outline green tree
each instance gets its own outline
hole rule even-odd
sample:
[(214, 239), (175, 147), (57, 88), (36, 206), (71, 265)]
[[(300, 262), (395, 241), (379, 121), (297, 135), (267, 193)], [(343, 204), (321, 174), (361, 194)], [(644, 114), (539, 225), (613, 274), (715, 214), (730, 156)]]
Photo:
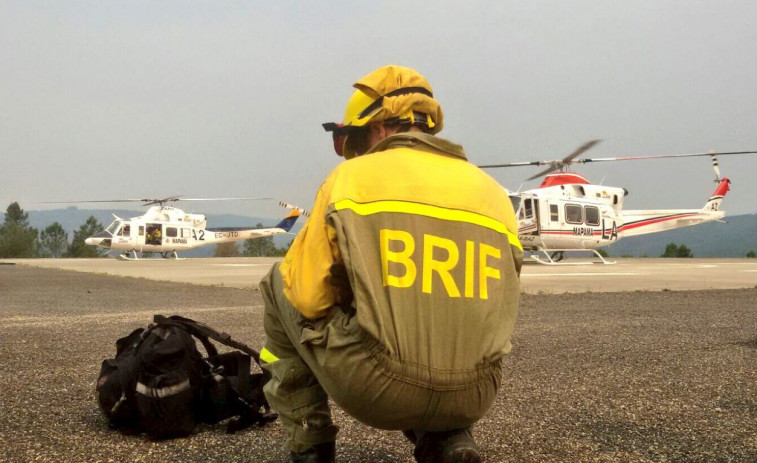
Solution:
[(285, 246), (281, 248), (277, 248), (276, 256), (285, 256), (287, 252), (288, 252), (292, 245), (294, 240), (292, 238)]
[(661, 257), (665, 258), (674, 257), (675, 257), (676, 254), (678, 250), (678, 246), (674, 243), (669, 243), (666, 247)]
[(679, 246), (674, 243), (669, 243), (666, 247), (664, 253), (660, 256), (663, 257), (688, 258), (693, 257), (693, 254), (690, 248), (683, 244)]
[(757, 257), (757, 254), (755, 254), (755, 251), (751, 250), (753, 251), (749, 251), (746, 255), (747, 258), (753, 258)]
[(23, 211), (17, 202), (13, 202), (8, 207), (6, 211), (4, 223), (0, 227), (0, 258), (16, 258), (35, 257), (37, 253), (37, 245), (38, 231), (29, 225), (28, 220), (28, 214)]
[(675, 257), (688, 258), (694, 257), (693, 256), (693, 254), (690, 248), (689, 248), (683, 244), (679, 246), (678, 251)]
[[(277, 249), (274, 243), (272, 235), (267, 237), (257, 238), (245, 240), (243, 247), (243, 255), (251, 257), (276, 256), (277, 254)], [(260, 222), (254, 227), (259, 229), (264, 227)]]
[(74, 236), (65, 254), (66, 257), (103, 257), (108, 251), (98, 247), (86, 245), (85, 239), (99, 232), (105, 230), (103, 226), (94, 216), (90, 216), (85, 223), (80, 226), (79, 230), (74, 231)]
[(60, 257), (66, 248), (68, 243), (68, 236), (61, 224), (56, 221), (52, 224), (44, 229), (40, 234), (40, 254), (44, 253), (52, 257), (56, 258)]
[(214, 257), (237, 257), (240, 255), (239, 251), (239, 247), (237, 242), (228, 242), (224, 243), (221, 243), (217, 245), (214, 253)]

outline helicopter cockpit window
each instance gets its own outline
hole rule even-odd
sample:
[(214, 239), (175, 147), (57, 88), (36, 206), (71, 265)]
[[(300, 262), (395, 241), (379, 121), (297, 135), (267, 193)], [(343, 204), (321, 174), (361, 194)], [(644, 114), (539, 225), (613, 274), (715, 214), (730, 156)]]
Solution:
[(520, 204), (520, 196), (516, 195), (510, 195), (509, 197), (511, 201), (513, 207), (513, 211), (518, 211)]
[(177, 232), (177, 228), (173, 227), (167, 227), (166, 230), (166, 236), (169, 237), (176, 237), (178, 236)]
[(570, 204), (565, 205), (565, 212), (566, 222), (575, 224), (579, 224), (583, 223), (583, 209), (580, 205)]
[(591, 206), (585, 206), (585, 221), (586, 225), (598, 226), (600, 222), (599, 213), (599, 208)]
[(124, 224), (118, 232), (118, 236), (130, 236), (130, 225), (128, 224)]
[(111, 234), (111, 235), (115, 233), (120, 223), (119, 221), (113, 221), (106, 229), (106, 231)]

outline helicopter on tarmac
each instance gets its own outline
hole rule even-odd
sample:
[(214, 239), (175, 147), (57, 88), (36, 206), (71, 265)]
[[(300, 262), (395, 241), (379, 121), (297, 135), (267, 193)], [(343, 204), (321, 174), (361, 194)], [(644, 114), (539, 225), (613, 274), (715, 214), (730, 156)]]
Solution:
[(172, 256), (178, 260), (177, 252), (196, 248), (201, 246), (266, 237), (289, 232), (301, 214), (307, 215), (306, 211), (287, 203), (279, 202), (280, 206), (292, 210), (277, 224), (271, 228), (256, 229), (241, 227), (208, 228), (205, 215), (190, 213), (165, 204), (178, 201), (258, 200), (269, 200), (273, 198), (184, 198), (174, 196), (161, 199), (138, 199), (87, 201), (78, 202), (144, 202), (143, 206), (152, 206), (144, 215), (127, 219), (113, 215), (115, 219), (105, 230), (85, 239), (85, 244), (124, 252), (118, 258), (125, 260), (137, 260), (137, 252), (159, 252), (164, 259)]
[[(524, 251), (530, 251), (532, 259), (541, 264), (555, 265), (565, 258), (565, 252), (592, 251), (604, 265), (616, 262), (606, 260), (596, 249), (612, 244), (621, 238), (653, 233), (720, 220), (725, 216), (725, 211), (721, 210), (722, 201), (730, 189), (730, 179), (721, 176), (716, 156), (740, 154), (755, 154), (757, 151), (680, 154), (584, 159), (575, 159), (583, 153), (597, 144), (600, 140), (591, 140), (561, 160), (505, 163), (501, 164), (479, 165), (483, 169), (534, 165), (550, 167), (527, 179), (531, 180), (545, 176), (539, 187), (521, 192), (508, 192), (515, 210), (518, 226), (518, 235)], [(623, 201), (628, 191), (624, 188), (592, 184), (583, 175), (565, 170), (569, 165), (596, 162), (636, 160), (695, 156), (710, 156), (715, 170), (717, 187), (702, 209), (644, 210), (623, 210)], [(591, 264), (593, 261), (580, 261), (573, 264)]]

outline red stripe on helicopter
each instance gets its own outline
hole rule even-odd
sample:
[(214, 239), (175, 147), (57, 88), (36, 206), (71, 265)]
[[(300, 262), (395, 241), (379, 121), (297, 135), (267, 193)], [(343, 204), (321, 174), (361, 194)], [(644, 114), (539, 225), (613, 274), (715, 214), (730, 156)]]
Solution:
[(668, 216), (660, 217), (653, 219), (642, 220), (635, 222), (627, 223), (622, 225), (618, 228), (618, 232), (620, 232), (632, 229), (667, 221), (682, 218), (693, 216), (697, 215), (697, 213), (686, 213), (684, 214), (677, 214)]
[[(697, 213), (684, 213), (680, 214), (676, 214), (652, 219), (647, 219), (624, 224), (618, 227), (618, 232), (624, 231), (670, 220), (684, 218), (697, 215)], [(547, 235), (574, 235), (573, 230), (541, 230), (540, 233)], [(593, 235), (602, 236), (602, 229), (593, 229)]]
[[(559, 231), (553, 230), (542, 230), (541, 229), (540, 234), (555, 235), (567, 235), (574, 236), (574, 232), (572, 230), (562, 231), (564, 230)], [(593, 235), (601, 236), (602, 232), (600, 228), (599, 230), (593, 230)], [(605, 230), (608, 231), (610, 230)]]

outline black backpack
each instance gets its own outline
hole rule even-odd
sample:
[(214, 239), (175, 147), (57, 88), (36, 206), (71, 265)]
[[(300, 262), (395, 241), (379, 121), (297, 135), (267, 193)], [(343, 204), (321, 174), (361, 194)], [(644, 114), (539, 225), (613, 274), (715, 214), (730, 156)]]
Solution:
[[(263, 425), (276, 419), (262, 391), (270, 373), (263, 371), (251, 375), (252, 358), (260, 366), (259, 353), (245, 345), (233, 340), (227, 333), (220, 333), (201, 323), (175, 315), (170, 317), (155, 315), (153, 324), (144, 329), (140, 328), (116, 342), (116, 357), (103, 361), (96, 388), (98, 403), (112, 426), (127, 433), (146, 432), (153, 440), (184, 436), (192, 433), (198, 423), (214, 424), (231, 417), (227, 427), (229, 433), (257, 424)], [(210, 339), (233, 348), (231, 352), (219, 354)], [(195, 337), (204, 347), (208, 357), (203, 358), (196, 346)]]

